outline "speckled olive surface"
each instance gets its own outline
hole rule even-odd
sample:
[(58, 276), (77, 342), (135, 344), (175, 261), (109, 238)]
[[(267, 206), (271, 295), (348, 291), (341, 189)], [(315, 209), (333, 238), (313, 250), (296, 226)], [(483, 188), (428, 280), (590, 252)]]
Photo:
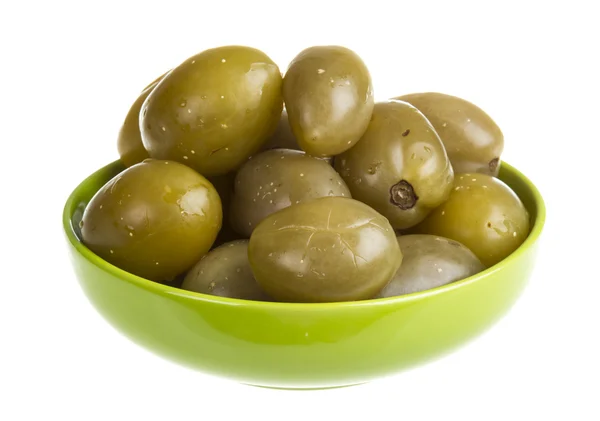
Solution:
[(234, 230), (243, 235), (249, 237), (253, 230), (265, 217), (284, 208), (306, 202), (321, 197), (334, 196), (351, 197), (351, 193), (342, 178), (327, 162), (307, 155), (303, 152), (289, 149), (273, 149), (254, 156), (238, 171), (235, 180), (231, 208), (230, 220)]
[(98, 190), (85, 209), (81, 223), (81, 232), (83, 243), (99, 256), (111, 263), (127, 271), (154, 281), (170, 281), (196, 263), (211, 247), (222, 225), (222, 209), (220, 199), (212, 184), (205, 178), (190, 168), (174, 161), (148, 159), (119, 173)]
[(389, 219), (394, 229), (405, 229), (415, 225), (423, 220), (431, 210), (442, 204), (449, 196), (454, 176), (453, 170), (440, 138), (424, 115), (411, 105), (405, 102), (393, 100), (376, 103), (368, 129), (355, 146), (335, 158), (334, 163), (336, 169), (346, 182), (354, 198), (369, 205)]
[(374, 97), (371, 77), (368, 68), (359, 56), (352, 50), (339, 46), (314, 46), (301, 51), (291, 62), (285, 74), (283, 84), (283, 94), (291, 128), (302, 150), (313, 156), (329, 156), (336, 155), (348, 149), (356, 143), (367, 127), (374, 104)]
[(226, 46), (206, 50), (189, 58), (175, 68), (155, 87), (142, 106), (140, 117), (140, 127), (143, 143), (151, 157), (179, 161), (193, 168), (205, 176), (223, 175), (237, 169), (247, 158), (258, 151), (276, 129), (283, 107), (283, 100), (281, 91), (282, 75), (277, 65), (263, 51), (243, 46)]
[(451, 194), (447, 201), (434, 210), (423, 222), (414, 228), (413, 232), (437, 235), (453, 239), (467, 246), (487, 266), (494, 265), (505, 258), (518, 248), (529, 234), (530, 230), (530, 215), (519, 197), (509, 186), (499, 179), (485, 174), (474, 173), (470, 174), (457, 174)]

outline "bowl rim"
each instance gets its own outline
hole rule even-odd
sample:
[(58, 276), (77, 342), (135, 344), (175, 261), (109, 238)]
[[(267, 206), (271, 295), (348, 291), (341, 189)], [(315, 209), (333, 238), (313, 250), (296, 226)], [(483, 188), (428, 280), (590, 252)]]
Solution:
[(233, 306), (281, 308), (306, 311), (333, 309), (342, 309), (396, 304), (425, 299), (432, 296), (445, 293), (478, 282), (510, 265), (535, 244), (542, 233), (546, 217), (546, 209), (543, 197), (533, 182), (520, 171), (505, 161), (501, 164), (506, 170), (514, 175), (523, 182), (532, 195), (537, 209), (536, 217), (527, 238), (518, 248), (503, 260), (488, 268), (471, 276), (445, 285), (422, 291), (397, 296), (354, 301), (315, 303), (297, 303), (258, 301), (216, 296), (186, 290), (152, 281), (125, 271), (103, 259), (86, 247), (76, 234), (72, 222), (73, 212), (69, 211), (76, 208), (76, 197), (81, 189), (100, 173), (121, 165), (120, 160), (116, 160), (95, 171), (78, 184), (69, 195), (63, 208), (62, 222), (64, 233), (68, 241), (76, 252), (99, 269), (108, 273), (121, 280), (155, 293), (186, 299), (224, 305)]

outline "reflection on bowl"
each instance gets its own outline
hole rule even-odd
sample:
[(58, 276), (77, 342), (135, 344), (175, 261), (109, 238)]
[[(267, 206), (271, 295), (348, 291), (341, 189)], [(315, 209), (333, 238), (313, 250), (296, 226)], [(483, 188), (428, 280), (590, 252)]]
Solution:
[(434, 289), (404, 296), (356, 302), (315, 304), (296, 304), (248, 301), (211, 296), (187, 291), (149, 281), (126, 272), (101, 259), (79, 241), (78, 225), (84, 208), (95, 192), (111, 178), (124, 169), (117, 160), (86, 178), (72, 193), (64, 206), (63, 223), (74, 269), (81, 286), (91, 303), (108, 322), (133, 341), (163, 357), (200, 371), (253, 385), (286, 388), (319, 388), (343, 386), (362, 383), (395, 373), (449, 353), (485, 331), (510, 309), (526, 285), (534, 265), (538, 241), (545, 221), (544, 202), (535, 186), (522, 174), (507, 163), (503, 163), (499, 177), (518, 194), (531, 214), (532, 228), (530, 235), (520, 248), (500, 263), (472, 277)]

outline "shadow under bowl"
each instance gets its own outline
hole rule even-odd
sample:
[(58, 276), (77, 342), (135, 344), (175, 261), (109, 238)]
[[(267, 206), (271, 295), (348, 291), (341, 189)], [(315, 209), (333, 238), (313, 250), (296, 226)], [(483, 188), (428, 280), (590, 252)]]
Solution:
[(247, 384), (275, 388), (308, 389), (346, 386), (368, 382), (431, 361), (457, 349), (488, 329), (511, 308), (525, 287), (534, 266), (538, 241), (545, 222), (545, 204), (536, 187), (518, 170), (506, 163), (502, 164), (499, 178), (509, 185), (523, 201), (531, 216), (533, 228), (524, 243), (506, 259), (482, 272), (463, 280), (427, 291), (396, 297), (353, 302), (312, 304), (297, 304), (249, 301), (204, 295), (153, 282), (124, 271), (95, 255), (80, 241), (79, 222), (90, 199), (105, 183), (124, 169), (117, 160), (87, 177), (72, 193), (64, 206), (63, 223), (74, 271), (85, 294), (96, 309), (112, 326), (139, 345), (164, 358), (205, 373)]

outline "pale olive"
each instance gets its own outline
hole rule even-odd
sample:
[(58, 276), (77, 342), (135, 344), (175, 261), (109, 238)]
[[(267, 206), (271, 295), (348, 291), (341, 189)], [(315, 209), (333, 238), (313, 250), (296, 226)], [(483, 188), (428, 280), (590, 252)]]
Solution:
[(368, 129), (358, 143), (349, 150), (335, 157), (334, 165), (345, 181), (352, 193), (352, 197), (369, 205), (389, 219), (394, 229), (405, 229), (415, 225), (423, 220), (431, 210), (442, 204), (449, 197), (454, 176), (453, 170), (443, 145), (435, 130), (422, 113), (408, 103), (395, 100), (376, 103)]
[(386, 218), (365, 204), (350, 198), (340, 197), (325, 197), (288, 207), (270, 215), (257, 226), (250, 239), (248, 254), (251, 267), (257, 282), (275, 300), (287, 302), (336, 302), (369, 299), (379, 292), (390, 280), (402, 262), (402, 254), (393, 229)]
[(333, 167), (322, 160), (307, 155), (303, 152), (287, 149), (273, 149), (256, 154), (242, 166), (236, 175), (230, 213), (230, 221), (234, 230), (240, 234), (248, 237), (259, 223), (270, 214), (287, 207), (312, 200), (319, 197), (336, 196), (351, 197), (351, 193), (343, 180)]
[(504, 147), (504, 137), (502, 131), (496, 123), (486, 112), (476, 105), (462, 98), (437, 92), (424, 92), (400, 96), (397, 99), (410, 103), (420, 110), (431, 123), (439, 135), (444, 145), (455, 172), (460, 173), (466, 173), (477, 172), (497, 176), (501, 161), (501, 157)]
[(375, 298), (390, 297), (428, 290), (466, 278), (486, 269), (473, 252), (459, 242), (438, 236), (421, 234), (398, 236), (397, 240), (403, 255), (402, 264), (392, 279)]
[(273, 301), (259, 286), (255, 280), (248, 261), (248, 240), (238, 240), (223, 244), (202, 257), (185, 276), (181, 289), (217, 296), (240, 299), (266, 301)]

